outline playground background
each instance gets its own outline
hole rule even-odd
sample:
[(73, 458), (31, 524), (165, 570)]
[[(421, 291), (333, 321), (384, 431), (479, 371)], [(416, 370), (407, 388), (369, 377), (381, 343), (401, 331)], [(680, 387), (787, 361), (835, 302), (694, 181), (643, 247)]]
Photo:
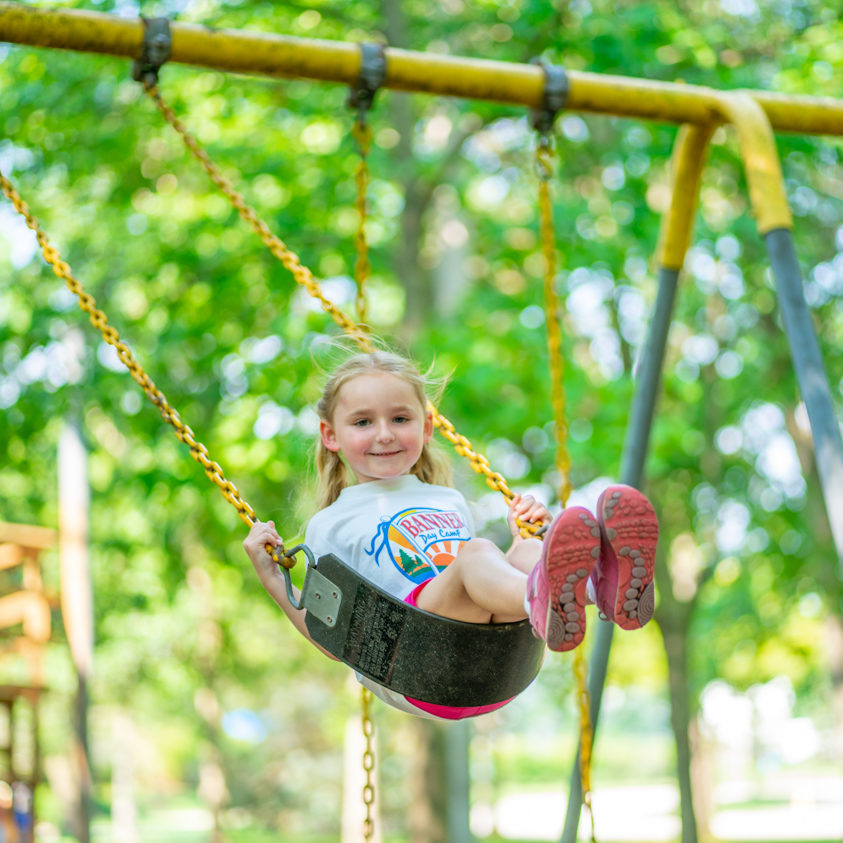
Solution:
[[(751, 217), (734, 133), (716, 130), (673, 327), (646, 482), (662, 523), (656, 619), (641, 633), (616, 636), (593, 762), (598, 839), (759, 839), (735, 832), (736, 810), (781, 812), (765, 840), (842, 838), (843, 672), (841, 582), (762, 242)], [(345, 745), (355, 770), (354, 721), (360, 701), (345, 672), (300, 642), (260, 588), (240, 546), (245, 529), (78, 311), (74, 298), (43, 265), (33, 238), (5, 201), (0, 208), (0, 521), (58, 527), (57, 450), (63, 431), (76, 430), (87, 453), (76, 500), (90, 496), (89, 537), (95, 644), (87, 711), (93, 836), (100, 840), (337, 840), (340, 826)], [(332, 355), (327, 321), (216, 193), (117, 58), (0, 45), (0, 161), (56, 244), (159, 385), (255, 508), (293, 541), (307, 519), (314, 397)], [(517, 108), (382, 91), (372, 113), (369, 317), (377, 332), (396, 336), (449, 381), (442, 408), (514, 485), (553, 500), (558, 480), (554, 470), (531, 131)], [(474, 2), (292, 5), (201, 2), (61, 4), (128, 16), (176, 13), (182, 21), (347, 41), (384, 36), (392, 46), (522, 62), (539, 55), (573, 69), (733, 88), (843, 97), (840, 5), (816, 1)], [(564, 112), (557, 121), (558, 165), (553, 184), (575, 503), (593, 504), (601, 487), (616, 477), (632, 391), (631, 375), (655, 292), (652, 256), (668, 194), (668, 164), (675, 126)], [(355, 148), (345, 88), (166, 66), (161, 90), (271, 226), (321, 278), (331, 298), (353, 310)], [(457, 729), (434, 729), (377, 707), (379, 827), (387, 839), (452, 840), (468, 825), (467, 772), (475, 836), (533, 826), (558, 837), (579, 724), (569, 657), (549, 658), (534, 688), (500, 714)], [(836, 400), (843, 381), (843, 171), (840, 138), (780, 135), (778, 141), (804, 277)], [(38, 840), (78, 839), (78, 778), (72, 723), (79, 682), (55, 605), (39, 716), (44, 782), (37, 791)], [(476, 501), (477, 524), (502, 540), (502, 501), (457, 461), (457, 483)], [(676, 735), (691, 735), (695, 823), (678, 821)], [(12, 647), (21, 629), (13, 627), (0, 666), (4, 683), (30, 679)], [(39, 557), (45, 591), (60, 594), (58, 553), (47, 549)], [(830, 820), (805, 838), (804, 808)]]

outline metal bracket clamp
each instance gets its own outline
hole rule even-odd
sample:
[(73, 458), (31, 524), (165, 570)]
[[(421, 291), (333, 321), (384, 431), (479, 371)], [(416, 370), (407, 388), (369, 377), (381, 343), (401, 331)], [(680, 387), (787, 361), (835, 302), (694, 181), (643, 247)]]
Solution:
[(335, 626), (343, 596), (341, 589), (334, 583), (324, 576), (316, 568), (310, 567), (307, 573), (299, 605), (330, 628)]
[(335, 627), (343, 597), (342, 590), (334, 583), (317, 570), (314, 554), (306, 545), (300, 544), (285, 551), (284, 555), (293, 559), (298, 552), (304, 552), (307, 559), (307, 571), (299, 600), (295, 599), (289, 568), (282, 566), (288, 600), (295, 609), (304, 609), (328, 627)]
[(372, 106), (375, 95), (384, 82), (386, 74), (386, 61), (384, 45), (376, 42), (366, 42), (360, 44), (361, 59), (360, 66), (360, 72), (356, 84), (351, 86), (348, 102), (349, 107), (358, 109), (360, 121), (364, 119), (366, 111)]
[(542, 66), (545, 77), (545, 84), (541, 108), (530, 110), (530, 121), (532, 128), (544, 135), (549, 134), (559, 111), (565, 107), (569, 91), (569, 81), (565, 69), (560, 65), (554, 65), (539, 59), (534, 59), (531, 63)]
[(172, 39), (169, 18), (141, 18), (144, 26), (144, 35), (142, 43), (140, 57), (133, 62), (132, 77), (147, 87), (152, 87), (158, 83), (158, 73), (161, 67), (170, 58)]

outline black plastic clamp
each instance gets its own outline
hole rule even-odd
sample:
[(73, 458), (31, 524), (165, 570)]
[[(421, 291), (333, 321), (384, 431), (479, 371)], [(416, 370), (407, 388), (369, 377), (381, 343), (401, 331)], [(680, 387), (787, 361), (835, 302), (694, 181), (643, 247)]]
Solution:
[(349, 106), (358, 110), (360, 120), (363, 121), (366, 113), (373, 103), (375, 95), (383, 83), (386, 75), (386, 62), (384, 44), (373, 42), (360, 43), (361, 60), (358, 80), (351, 88), (348, 101)]
[(152, 87), (158, 83), (158, 71), (170, 57), (172, 40), (169, 18), (141, 18), (144, 26), (144, 35), (142, 43), (140, 57), (134, 61), (132, 75), (135, 80), (140, 82), (146, 87)]
[(541, 107), (530, 111), (530, 121), (532, 128), (544, 135), (549, 134), (559, 111), (565, 107), (569, 91), (569, 81), (564, 67), (552, 64), (540, 59), (534, 59), (531, 63), (540, 65), (544, 71), (545, 83)]

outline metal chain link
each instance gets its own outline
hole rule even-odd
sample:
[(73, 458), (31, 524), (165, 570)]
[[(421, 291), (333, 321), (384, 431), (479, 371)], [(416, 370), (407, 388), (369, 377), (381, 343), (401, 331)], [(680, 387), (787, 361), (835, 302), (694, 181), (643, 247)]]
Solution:
[[(0, 187), (29, 228), (34, 232), (44, 258), (53, 271), (77, 297), (80, 309), (89, 315), (90, 323), (99, 330), (105, 342), (115, 348), (119, 358), (167, 423), (171, 425), (178, 439), (188, 445), (190, 455), (201, 464), (208, 479), (219, 488), (224, 497), (235, 509), (242, 520), (250, 527), (257, 520), (254, 510), (242, 497), (234, 484), (226, 478), (220, 465), (211, 459), (205, 445), (196, 438), (191, 428), (182, 421), (177, 410), (171, 406), (164, 395), (136, 360), (127, 344), (121, 340), (118, 331), (109, 324), (106, 314), (97, 308), (95, 298), (86, 292), (81, 282), (75, 278), (70, 267), (51, 243), (26, 203), (20, 196), (10, 181), (0, 171)], [(282, 555), (275, 549), (266, 546), (275, 563), (290, 567), (296, 562)]]
[(365, 809), (365, 816), (363, 825), (364, 839), (368, 841), (374, 838), (374, 818), (375, 788), (373, 779), (375, 763), (374, 746), (374, 726), (371, 716), (371, 705), (373, 694), (367, 687), (361, 685), (362, 719), (362, 730), (364, 739), (363, 767), (365, 775), (365, 782), (362, 792)]
[(361, 328), (332, 303), (323, 293), (320, 286), (308, 268), (302, 264), (298, 256), (279, 238), (270, 231), (267, 225), (211, 160), (199, 143), (188, 131), (172, 110), (163, 100), (157, 86), (143, 87), (164, 118), (174, 129), (214, 183), (229, 200), (241, 217), (258, 236), (271, 252), (292, 275), (296, 283), (304, 287), (311, 296), (319, 301), (322, 307), (342, 330), (352, 337), (364, 351), (375, 350), (370, 341), (363, 334)]
[(590, 718), (590, 697), (587, 686), (587, 667), (581, 646), (575, 650), (573, 668), (577, 682), (580, 717), (580, 745), (579, 768), (581, 787), (581, 799), (588, 812), (591, 826), (591, 840), (596, 842), (594, 811), (593, 813), (590, 775), (593, 744), (593, 728)]
[[(484, 455), (475, 451), (470, 441), (463, 435), (458, 433), (452, 423), (438, 412), (433, 405), (429, 403), (428, 408), (432, 415), (434, 425), (442, 436), (452, 444), (457, 454), (468, 459), (473, 470), (477, 473), (483, 475), (489, 487), (503, 495), (508, 505), (512, 503), (515, 496), (504, 477), (492, 469), (488, 460)], [(542, 525), (516, 520), (522, 537), (539, 536), (543, 535), (545, 529)]]
[(561, 323), (561, 305), (555, 288), (556, 274), (556, 259), (555, 238), (549, 182), (553, 171), (553, 150), (547, 134), (541, 136), (535, 152), (538, 177), (538, 197), (541, 239), (545, 265), (544, 286), (547, 338), (556, 444), (555, 463), (560, 478), (558, 493), (561, 504), (565, 507), (571, 491), (570, 471), (571, 460), (567, 445), (568, 431), (566, 400), (563, 381), (564, 373), (564, 361), (562, 352)]
[[(157, 87), (145, 86), (147, 92), (164, 118), (176, 131), (211, 179), (230, 201), (242, 218), (260, 238), (273, 254), (292, 274), (295, 281), (306, 289), (308, 293), (319, 301), (323, 308), (339, 327), (364, 351), (373, 351), (374, 347), (364, 330), (324, 296), (318, 282), (295, 254), (274, 234), (230, 183), (184, 126), (169, 106), (165, 104)], [(489, 486), (503, 494), (509, 504), (514, 496), (502, 475), (491, 470), (488, 460), (482, 455), (475, 452), (468, 440), (456, 432), (453, 424), (438, 411), (433, 405), (429, 403), (434, 425), (455, 447), (457, 453), (468, 458), (475, 472), (484, 475)], [(523, 533), (535, 534), (540, 528), (530, 524), (519, 524)]]
[(356, 260), (354, 270), (354, 277), (356, 285), (356, 310), (358, 322), (365, 325), (367, 313), (365, 291), (365, 285), (371, 273), (365, 227), (367, 216), (367, 191), (369, 182), (368, 155), (371, 148), (372, 132), (364, 117), (359, 117), (352, 128), (352, 134), (358, 146), (360, 156), (355, 172), (356, 195), (355, 208), (358, 213), (358, 226), (354, 240), (356, 251)]
[[(108, 343), (167, 423), (172, 426), (178, 439), (188, 445), (191, 456), (202, 465), (208, 479), (216, 485), (244, 522), (250, 526), (257, 520), (254, 510), (242, 497), (234, 484), (227, 480), (220, 465), (210, 459), (206, 446), (198, 440), (135, 358), (93, 298), (73, 275), (70, 267), (51, 244), (34, 216), (9, 180), (0, 171), (0, 187), (35, 235), (47, 263), (77, 297), (79, 306)], [(325, 297), (311, 272), (264, 223), (225, 177), (162, 99), (156, 86), (144, 86), (165, 119), (175, 130), (212, 180), (273, 254), (344, 331), (354, 339), (363, 350), (372, 351), (373, 347), (361, 328)], [(539, 200), (542, 240), (546, 266), (545, 286), (554, 411), (557, 431), (557, 467), (561, 474), (560, 500), (564, 506), (570, 491), (570, 459), (566, 445), (565, 398), (562, 386), (561, 339), (558, 322), (559, 306), (554, 287), (555, 265), (554, 236), (548, 182), (551, 171), (549, 144), (538, 144), (536, 157), (539, 179)], [(443, 436), (454, 445), (456, 452), (469, 460), (475, 472), (483, 474), (489, 487), (503, 494), (508, 504), (515, 496), (503, 476), (492, 470), (486, 457), (476, 452), (468, 438), (456, 432), (454, 425), (429, 403), (434, 424)], [(370, 714), (372, 694), (365, 686), (362, 690), (362, 725), (365, 742), (363, 764), (366, 777), (363, 793), (366, 815), (364, 823), (364, 839), (371, 840), (374, 833), (373, 807), (375, 798), (373, 737), (374, 729)], [(589, 809), (594, 840), (594, 818), (591, 812), (590, 769), (592, 734), (588, 711), (589, 703), (582, 652), (576, 651), (575, 665), (580, 693), (581, 725), (581, 771), (583, 802)], [(365, 221), (365, 195), (368, 178), (363, 138), (359, 138), (363, 162), (356, 175), (360, 221), (357, 237), (358, 261), (355, 271), (363, 281), (368, 277), (369, 267), (363, 225)], [(280, 555), (273, 548), (272, 559), (286, 567), (292, 567), (296, 560)], [(358, 314), (366, 315), (361, 283), (358, 287)], [(522, 532), (535, 533), (536, 526), (521, 524)]]
[[(371, 130), (365, 120), (365, 109), (361, 108), (360, 115), (353, 125), (352, 134), (358, 146), (359, 158), (354, 177), (356, 187), (355, 208), (358, 214), (358, 226), (354, 240), (356, 255), (354, 274), (356, 289), (356, 314), (359, 323), (364, 324), (366, 320), (366, 307), (365, 286), (371, 270), (368, 254), (368, 244), (365, 229), (367, 210), (367, 195), (369, 180), (369, 173), (367, 157), (371, 147)], [(363, 826), (363, 838), (367, 841), (374, 839), (374, 821), (373, 817), (375, 794), (373, 781), (375, 764), (373, 745), (374, 728), (371, 713), (372, 691), (361, 685), (361, 722), (364, 739), (364, 748), (362, 759), (365, 780), (362, 794), (365, 811)]]
[[(567, 445), (568, 433), (565, 392), (563, 383), (564, 365), (561, 344), (561, 305), (555, 287), (556, 263), (555, 238), (549, 182), (553, 172), (554, 155), (549, 133), (542, 133), (536, 148), (535, 158), (538, 177), (541, 238), (545, 260), (545, 305), (547, 324), (547, 337), (551, 376), (551, 393), (555, 424), (556, 449), (555, 464), (560, 477), (559, 496), (562, 506), (566, 506), (571, 490), (570, 472), (571, 460)], [(590, 718), (590, 697), (587, 685), (587, 670), (582, 648), (577, 648), (573, 667), (577, 684), (580, 719), (580, 760), (579, 769), (583, 804), (588, 810), (591, 821), (592, 840), (595, 840), (594, 819), (592, 808), (590, 775), (593, 739), (593, 729)]]

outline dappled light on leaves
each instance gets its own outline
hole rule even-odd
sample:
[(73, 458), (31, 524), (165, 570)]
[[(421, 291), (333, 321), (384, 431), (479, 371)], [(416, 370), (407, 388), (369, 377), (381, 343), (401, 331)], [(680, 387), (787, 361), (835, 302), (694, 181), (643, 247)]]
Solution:
[[(344, 716), (357, 704), (341, 673), (299, 641), (246, 569), (240, 526), (126, 376), (112, 349), (91, 333), (73, 298), (41, 264), (34, 238), (7, 206), (0, 217), (0, 427), (2, 520), (55, 525), (55, 448), (63, 419), (81, 424), (89, 454), (92, 564), (96, 602), (96, 782), (108, 782), (113, 763), (111, 720), (128, 711), (135, 735), (138, 788), (144, 793), (221, 792), (214, 768), (225, 773), (225, 822), (334, 834)], [(121, 60), (0, 46), (0, 169), (14, 179), (62, 252), (190, 424), (204, 436), (263, 519), (272, 518), (285, 538), (299, 536), (312, 504), (311, 453), (319, 422), (312, 409), (334, 340), (324, 313), (265, 251), (158, 118)], [(812, 715), (831, 698), (824, 623), (841, 610), (841, 588), (805, 439), (809, 438), (765, 255), (748, 204), (734, 131), (717, 129), (702, 184), (695, 233), (679, 289), (645, 479), (666, 537), (655, 619), (688, 643), (687, 688), (713, 730), (727, 729), (731, 710), (742, 724), (784, 700), (796, 716)], [(382, 91), (372, 111), (368, 230), (372, 268), (367, 318), (448, 381), (442, 408), (518, 485), (551, 497), (559, 482), (554, 470), (531, 129), (521, 109)], [(706, 85), (840, 96), (841, 26), (829, 4), (711, 0), (696, 4), (580, 2), (395, 4), (407, 25), (403, 44), (370, 4), (223, 4), (157, 3), (145, 11), (203, 24), (349, 41), (381, 39), (405, 48), (520, 62), (541, 55), (576, 69)], [(557, 171), (552, 182), (574, 486), (582, 494), (619, 473), (636, 368), (656, 294), (654, 253), (662, 211), (667, 207), (673, 126), (562, 112), (556, 123)], [(175, 64), (162, 71), (162, 87), (225, 173), (322, 280), (327, 299), (346, 308), (354, 301), (354, 149), (344, 87), (297, 80), (238, 77)], [(843, 382), (843, 195), (839, 141), (777, 136), (805, 287), (838, 404)], [(569, 670), (555, 663), (544, 672), (521, 709), (501, 717), (484, 738), (491, 786), (516, 767), (527, 785), (563, 780), (575, 732)], [(634, 643), (619, 642), (606, 697), (607, 728), (634, 712), (646, 718), (653, 774), (671, 776), (665, 655), (654, 624)], [(386, 821), (400, 830), (407, 810), (401, 723), (389, 722), (384, 780)], [(493, 532), (502, 526), (501, 500), (459, 463), (457, 481), (478, 500), (477, 521)], [(50, 655), (56, 692), (65, 702), (73, 683), (59, 636)], [(47, 756), (60, 755), (62, 711), (55, 702), (44, 722)], [(524, 754), (527, 741), (542, 745), (539, 757)], [(766, 685), (787, 674), (790, 690)]]

